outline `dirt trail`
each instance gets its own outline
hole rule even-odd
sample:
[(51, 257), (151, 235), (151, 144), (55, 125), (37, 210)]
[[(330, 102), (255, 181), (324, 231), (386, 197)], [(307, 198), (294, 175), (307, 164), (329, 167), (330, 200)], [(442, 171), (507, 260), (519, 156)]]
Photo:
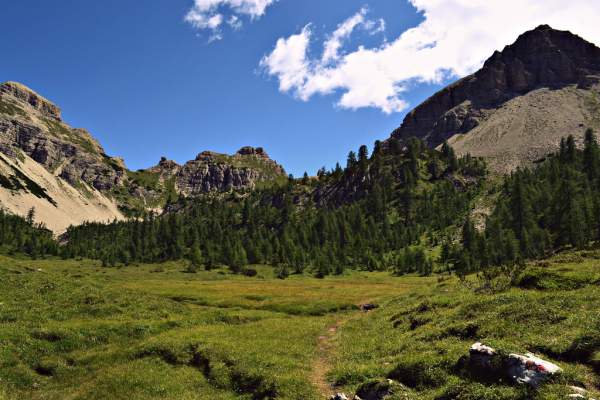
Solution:
[[(335, 346), (334, 341), (339, 330), (349, 321), (366, 316), (368, 312), (359, 311), (338, 319), (333, 325), (328, 327), (325, 333), (318, 337), (318, 343), (317, 356), (313, 362), (312, 367), (311, 382), (323, 399), (325, 399), (334, 394), (335, 390), (331, 383), (327, 381), (327, 373), (330, 371), (332, 358)], [(366, 301), (360, 304), (369, 303)]]
[(311, 382), (317, 389), (319, 394), (325, 398), (332, 394), (333, 388), (327, 381), (326, 376), (329, 370), (330, 359), (333, 348), (332, 340), (339, 329), (346, 320), (338, 320), (336, 323), (328, 328), (326, 333), (318, 338), (318, 353), (316, 358), (313, 363), (312, 367)]

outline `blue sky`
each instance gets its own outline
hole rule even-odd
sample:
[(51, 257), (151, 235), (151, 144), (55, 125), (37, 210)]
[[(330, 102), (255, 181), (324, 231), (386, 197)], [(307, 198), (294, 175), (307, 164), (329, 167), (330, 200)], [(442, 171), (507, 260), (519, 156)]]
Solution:
[[(88, 128), (111, 155), (122, 156), (131, 169), (151, 167), (163, 156), (183, 163), (204, 150), (232, 153), (244, 145), (262, 146), (290, 172), (298, 176), (306, 170), (313, 175), (320, 166), (332, 167), (337, 160), (343, 164), (349, 150), (386, 138), (401, 122), (406, 112), (449, 81), (475, 70), (492, 51), (515, 39), (517, 34), (548, 20), (560, 25), (578, 24), (590, 40), (597, 38), (595, 1), (573, 0), (589, 7), (585, 15), (545, 15), (522, 19), (492, 37), (485, 34), (490, 27), (484, 15), (497, 16), (499, 10), (489, 8), (491, 2), (502, 11), (510, 0), (489, 2), (475, 13), (467, 6), (449, 15), (432, 0), (196, 0), (196, 14), (203, 18), (222, 16), (223, 22), (215, 29), (184, 19), (194, 7), (194, 0), (107, 0), (99, 1), (70, 0), (42, 1), (36, 0), (2, 1), (0, 81), (14, 80), (24, 83), (62, 107), (64, 119), (73, 126)], [(340, 45), (337, 56), (324, 63), (323, 50), (339, 26), (362, 12), (363, 20), (338, 37)], [(261, 14), (243, 9), (245, 2), (267, 4)], [(224, 22), (233, 17), (244, 25), (235, 30)], [(458, 21), (464, 21), (469, 29), (453, 30)], [(473, 39), (468, 53), (460, 44)], [(408, 29), (418, 27), (411, 35), (399, 36)], [(534, 5), (542, 0), (526, 0)], [(305, 46), (299, 54), (298, 44)]]

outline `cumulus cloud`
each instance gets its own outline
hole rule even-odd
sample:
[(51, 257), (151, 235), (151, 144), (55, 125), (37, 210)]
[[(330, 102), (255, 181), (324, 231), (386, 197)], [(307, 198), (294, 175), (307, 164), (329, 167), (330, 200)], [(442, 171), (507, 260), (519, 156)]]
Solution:
[(368, 10), (364, 6), (359, 12), (342, 23), (337, 28), (326, 41), (324, 45), (324, 51), (323, 53), (322, 62), (325, 63), (338, 59), (338, 53), (343, 44), (343, 41), (347, 39), (358, 26), (365, 24), (365, 18)]
[(276, 75), (279, 79), (279, 87), (282, 92), (286, 92), (296, 88), (300, 88), (305, 85), (309, 72), (311, 68), (307, 59), (307, 51), (312, 33), (310, 25), (306, 25), (300, 33), (291, 36), (287, 38), (280, 38), (271, 54), (265, 56), (261, 62), (262, 65), (266, 66), (271, 74)]
[(210, 35), (209, 41), (218, 40), (222, 38), (221, 30), (225, 22), (232, 30), (239, 30), (242, 26), (242, 22), (241, 17), (246, 17), (252, 20), (259, 18), (265, 14), (267, 8), (278, 0), (195, 0), (193, 6), (188, 12), (185, 17), (185, 21), (189, 23), (198, 30), (207, 31)]
[(371, 48), (359, 46), (351, 51), (343, 51), (345, 41), (359, 26), (371, 31), (384, 29), (385, 23), (367, 20), (368, 9), (363, 9), (338, 26), (323, 42), (323, 54), (319, 57), (310, 56), (309, 51), (314, 38), (309, 24), (301, 32), (278, 40), (273, 51), (262, 59), (260, 64), (266, 73), (279, 79), (279, 91), (290, 93), (305, 102), (315, 95), (340, 94), (337, 106), (350, 109), (373, 107), (389, 113), (405, 110), (408, 105), (403, 95), (414, 83), (440, 83), (451, 77), (461, 77), (473, 72), (495, 51), (514, 41), (518, 35), (541, 24), (548, 24), (558, 29), (569, 30), (600, 44), (600, 2), (596, 0), (570, 0), (567, 7), (563, 0), (408, 0), (424, 18), (416, 27), (407, 30), (390, 42), (383, 41), (379, 46)]

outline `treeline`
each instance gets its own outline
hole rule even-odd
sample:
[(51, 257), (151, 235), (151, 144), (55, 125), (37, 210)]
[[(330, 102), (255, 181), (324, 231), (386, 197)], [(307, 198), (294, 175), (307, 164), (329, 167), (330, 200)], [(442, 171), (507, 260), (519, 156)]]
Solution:
[(424, 274), (431, 272), (431, 262), (417, 246), (422, 240), (437, 240), (435, 235), (464, 218), (478, 189), (478, 183), (485, 174), (485, 166), (480, 160), (469, 157), (458, 159), (447, 144), (441, 152), (429, 149), (418, 139), (403, 143), (392, 141), (384, 146), (378, 142), (371, 155), (364, 145), (356, 153), (350, 152), (346, 168), (337, 167), (329, 172), (321, 169), (316, 180), (307, 178), (290, 179), (287, 185), (251, 192), (244, 197), (232, 195), (227, 198), (181, 200), (171, 207), (180, 210), (160, 217), (148, 216), (142, 219), (102, 224), (90, 223), (68, 229), (63, 256), (101, 259), (105, 265), (128, 264), (134, 262), (154, 263), (169, 260), (188, 259), (191, 270), (227, 265), (235, 272), (243, 272), (248, 264), (270, 264), (276, 267), (281, 277), (310, 270), (318, 276), (340, 273), (347, 267), (374, 270), (395, 269), (399, 274), (417, 269)]
[(478, 232), (469, 218), (462, 227), (462, 243), (458, 246), (444, 245), (443, 258), (461, 272), (466, 273), (492, 266), (520, 263), (526, 260), (540, 258), (562, 248), (568, 247), (581, 249), (600, 239), (600, 152), (597, 139), (592, 130), (586, 130), (583, 149), (578, 149), (573, 136), (562, 139), (559, 152), (550, 156), (535, 168), (518, 170), (504, 180), (499, 199), (491, 216), (487, 219), (485, 232)]
[(3, 253), (8, 254), (22, 253), (30, 256), (34, 258), (50, 255), (57, 255), (59, 251), (58, 244), (54, 239), (51, 231), (47, 230), (42, 224), (35, 224), (35, 209), (30, 209), (26, 218), (7, 213), (4, 210), (0, 210), (0, 249)]

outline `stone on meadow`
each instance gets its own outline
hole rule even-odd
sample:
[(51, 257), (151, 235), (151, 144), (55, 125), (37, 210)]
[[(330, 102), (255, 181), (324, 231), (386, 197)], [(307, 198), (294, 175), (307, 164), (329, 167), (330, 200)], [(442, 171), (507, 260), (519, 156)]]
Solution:
[(531, 353), (527, 353), (524, 355), (514, 354), (510, 354), (507, 361), (508, 374), (515, 382), (530, 385), (534, 387), (538, 387), (543, 382), (552, 376), (561, 373), (562, 369), (555, 364), (537, 357)]
[(470, 351), (470, 361), (472, 366), (476, 367), (487, 368), (491, 368), (492, 358), (497, 354), (496, 350), (479, 342), (477, 342), (471, 346)]

